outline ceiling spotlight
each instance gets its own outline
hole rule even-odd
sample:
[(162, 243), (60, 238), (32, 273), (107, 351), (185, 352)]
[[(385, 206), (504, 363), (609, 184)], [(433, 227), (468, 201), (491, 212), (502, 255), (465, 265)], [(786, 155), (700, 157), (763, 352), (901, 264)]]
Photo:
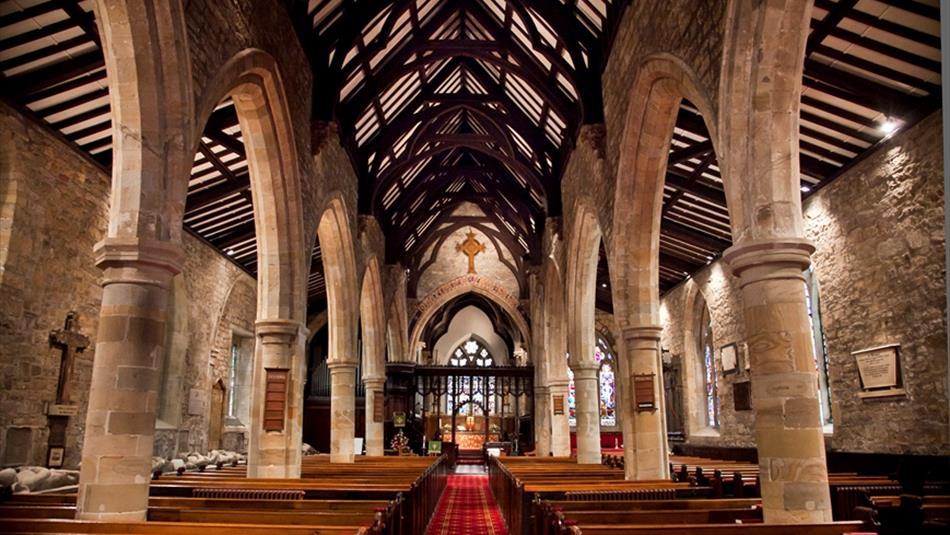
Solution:
[(801, 192), (806, 193), (810, 192), (811, 191), (811, 187), (807, 185), (802, 185), (800, 189), (801, 189)]
[(713, 260), (714, 257), (712, 255), (708, 255), (707, 254), (706, 259), (710, 261)]
[(888, 118), (880, 125), (879, 129), (883, 134), (888, 135), (892, 134), (899, 128), (899, 124), (895, 121), (889, 118)]
[(229, 256), (233, 256), (235, 253), (236, 252), (232, 249), (228, 249), (227, 248), (226, 253)]
[(607, 283), (602, 283), (601, 286), (602, 288), (606, 288), (608, 287)]

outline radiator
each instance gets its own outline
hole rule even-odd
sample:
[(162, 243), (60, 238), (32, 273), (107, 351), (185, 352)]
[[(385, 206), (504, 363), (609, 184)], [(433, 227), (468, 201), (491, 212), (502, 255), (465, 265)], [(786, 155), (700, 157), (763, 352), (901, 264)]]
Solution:
[(305, 491), (301, 490), (254, 489), (218, 488), (194, 488), (192, 493), (193, 497), (198, 498), (234, 499), (251, 500), (300, 500), (304, 498)]
[(614, 490), (608, 491), (573, 491), (565, 493), (565, 500), (586, 501), (622, 501), (633, 500), (637, 501), (644, 500), (671, 500), (676, 498), (676, 489), (668, 488), (652, 489), (647, 488), (643, 489)]

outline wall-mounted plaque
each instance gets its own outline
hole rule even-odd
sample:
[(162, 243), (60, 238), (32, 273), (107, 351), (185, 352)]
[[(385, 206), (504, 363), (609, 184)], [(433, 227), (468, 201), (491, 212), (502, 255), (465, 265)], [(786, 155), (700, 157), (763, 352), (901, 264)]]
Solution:
[(861, 389), (860, 397), (883, 397), (904, 395), (899, 360), (899, 344), (889, 344), (887, 345), (852, 352), (858, 369)]
[(554, 415), (565, 415), (564, 404), (564, 395), (553, 395), (553, 411)]
[(265, 401), (263, 425), (264, 432), (283, 432), (287, 393), (287, 384), (289, 373), (287, 369), (265, 369)]
[(655, 374), (635, 374), (633, 377), (635, 410), (640, 411), (651, 411), (656, 409), (654, 385)]
[(373, 392), (373, 423), (383, 423), (385, 416), (385, 395), (381, 392)]
[(751, 397), (751, 381), (744, 381), (733, 383), (734, 410), (739, 411), (752, 410)]
[(49, 448), (48, 457), (48, 467), (53, 468), (58, 468), (62, 467), (63, 463), (64, 455), (64, 447), (53, 447)]
[(737, 354), (737, 345), (733, 343), (720, 348), (720, 358), (723, 375), (737, 372), (737, 363), (738, 359)]
[(398, 428), (402, 428), (406, 426), (406, 416), (405, 412), (393, 412), (393, 423), (394, 427)]

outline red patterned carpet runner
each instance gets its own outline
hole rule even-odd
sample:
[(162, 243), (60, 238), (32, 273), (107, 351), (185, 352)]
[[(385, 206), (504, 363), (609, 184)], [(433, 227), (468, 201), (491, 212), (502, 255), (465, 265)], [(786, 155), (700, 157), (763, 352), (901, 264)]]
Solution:
[(425, 535), (508, 535), (502, 518), (488, 484), (488, 477), (484, 475), (450, 475), (444, 492)]

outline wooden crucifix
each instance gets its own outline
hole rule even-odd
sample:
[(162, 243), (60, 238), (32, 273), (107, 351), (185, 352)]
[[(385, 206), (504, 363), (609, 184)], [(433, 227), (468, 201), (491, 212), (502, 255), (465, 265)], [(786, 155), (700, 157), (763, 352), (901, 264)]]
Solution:
[(68, 404), (70, 400), (70, 382), (75, 356), (89, 346), (89, 338), (81, 334), (77, 329), (75, 323), (77, 312), (71, 311), (66, 316), (64, 328), (50, 331), (50, 344), (61, 349), (61, 355), (60, 370), (56, 395), (56, 404)]
[(475, 256), (480, 253), (485, 252), (486, 248), (484, 244), (480, 243), (475, 237), (475, 233), (471, 229), (466, 238), (463, 242), (456, 244), (456, 250), (464, 254), (468, 257), (468, 274), (476, 274), (475, 265)]

